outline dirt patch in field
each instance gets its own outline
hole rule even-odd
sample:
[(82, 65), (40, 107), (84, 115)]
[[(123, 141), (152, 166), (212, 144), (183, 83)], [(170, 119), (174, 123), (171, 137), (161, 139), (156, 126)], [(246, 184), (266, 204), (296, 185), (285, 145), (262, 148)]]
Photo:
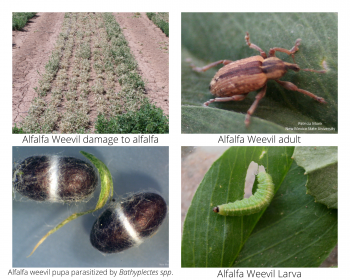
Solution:
[(44, 72), (45, 66), (51, 54), (60, 31), (65, 13), (38, 13), (37, 16), (31, 19), (22, 31), (12, 31), (12, 42), (13, 82), (12, 86), (13, 90), (12, 108), (13, 116), (12, 118), (13, 124), (20, 122), (26, 115), (29, 109), (31, 102), (37, 95), (34, 89), (37, 85), (40, 74)]
[(123, 33), (128, 42), (130, 48), (137, 62), (140, 73), (146, 85), (146, 91), (147, 95), (152, 102), (163, 110), (165, 115), (169, 115), (169, 39), (153, 22), (149, 20), (145, 13), (138, 14), (134, 13), (114, 13), (116, 19), (123, 31)]

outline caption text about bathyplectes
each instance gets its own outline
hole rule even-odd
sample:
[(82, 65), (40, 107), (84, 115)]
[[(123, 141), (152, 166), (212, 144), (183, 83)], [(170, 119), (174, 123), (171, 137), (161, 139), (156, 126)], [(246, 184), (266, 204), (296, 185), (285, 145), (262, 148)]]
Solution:
[(130, 276), (134, 277), (151, 276), (169, 277), (169, 276), (173, 275), (171, 270), (167, 269), (130, 269), (126, 268), (122, 269), (64, 269), (51, 269), (9, 269), (8, 274), (10, 276), (26, 276), (61, 277), (89, 276), (104, 276), (111, 277)]

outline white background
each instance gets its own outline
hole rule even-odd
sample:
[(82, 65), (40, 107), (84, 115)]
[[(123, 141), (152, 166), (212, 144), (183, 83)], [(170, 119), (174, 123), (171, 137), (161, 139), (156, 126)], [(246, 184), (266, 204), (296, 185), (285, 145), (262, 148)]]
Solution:
[[(195, 145), (200, 146), (207, 146), (216, 145), (218, 137), (214, 135), (203, 137), (199, 135), (181, 135), (181, 12), (333, 12), (338, 12), (339, 52), (338, 58), (339, 64), (339, 135), (302, 135), (302, 146), (313, 145), (322, 146), (339, 145), (339, 268), (331, 269), (290, 269), (294, 271), (302, 271), (302, 279), (309, 279), (313, 277), (320, 279), (338, 278), (343, 280), (348, 273), (349, 253), (349, 224), (350, 204), (344, 202), (350, 194), (348, 181), (349, 165), (349, 108), (350, 100), (348, 80), (350, 62), (349, 57), (349, 8), (346, 1), (235, 1), (192, 1), (188, 0), (166, 1), (71, 1), (6, 1), (2, 2), (1, 33), (3, 42), (1, 46), (1, 100), (0, 104), (1, 126), (1, 167), (3, 198), (1, 202), (2, 226), (1, 235), (0, 274), (3, 279), (12, 278), (6, 274), (12, 266), (12, 194), (11, 186), (12, 162), (12, 146), (20, 146), (22, 137), (11, 134), (12, 112), (11, 100), (12, 92), (12, 85), (11, 21), (12, 12), (68, 12), (85, 12), (89, 11), (102, 12), (170, 12), (170, 135), (161, 137), (160, 146), (169, 145), (170, 157), (170, 190), (169, 194), (171, 207), (169, 218), (170, 248), (169, 268), (173, 274), (170, 279), (188, 279), (193, 277), (201, 279), (216, 279), (219, 269), (181, 269), (181, 221), (180, 217), (181, 207), (181, 146)], [(271, 271), (268, 269), (258, 269), (262, 271)]]

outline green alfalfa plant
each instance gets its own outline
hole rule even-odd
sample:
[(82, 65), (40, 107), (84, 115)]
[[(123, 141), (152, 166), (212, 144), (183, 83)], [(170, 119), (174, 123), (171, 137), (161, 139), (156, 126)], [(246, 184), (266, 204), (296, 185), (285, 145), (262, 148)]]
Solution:
[(36, 12), (13, 12), (12, 15), (12, 30), (21, 30), (27, 23), (29, 19), (33, 18), (36, 14)]
[(169, 133), (169, 118), (163, 114), (163, 111), (159, 108), (147, 101), (141, 106), (139, 110), (133, 111), (114, 117), (108, 118), (103, 114), (99, 114), (95, 127), (96, 133), (107, 134), (113, 134), (134, 133), (138, 134), (143, 133), (151, 134), (153, 133), (160, 134)]
[(167, 13), (156, 13), (150, 12), (152, 13), (146, 13), (146, 14), (151, 21), (162, 30), (164, 34), (168, 37), (169, 37), (169, 24), (168, 20), (169, 18), (169, 14)]

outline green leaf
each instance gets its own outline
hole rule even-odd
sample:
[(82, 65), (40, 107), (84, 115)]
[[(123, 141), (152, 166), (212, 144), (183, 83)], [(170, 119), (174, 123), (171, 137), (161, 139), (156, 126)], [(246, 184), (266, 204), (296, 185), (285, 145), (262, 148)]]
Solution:
[(303, 167), (305, 170), (305, 174), (308, 174), (307, 193), (315, 197), (315, 201), (326, 205), (327, 207), (337, 209), (338, 205), (338, 151), (338, 147), (297, 147), (294, 152), (293, 157), (299, 166)]
[(256, 118), (247, 129), (244, 122), (245, 116), (242, 114), (213, 108), (182, 106), (182, 133), (234, 133), (238, 130), (253, 133), (285, 133), (284, 128), (271, 122)]
[(241, 267), (318, 267), (327, 257), (337, 243), (337, 211), (328, 209), (323, 205), (314, 202), (311, 196), (305, 195), (305, 189), (306, 177), (303, 173), (303, 169), (293, 163), (279, 190), (276, 194), (274, 199), (262, 217), (247, 241), (235, 262), (234, 266)]
[(325, 167), (336, 164), (338, 161), (338, 147), (334, 146), (326, 147), (319, 146), (321, 147), (296, 147), (293, 154), (293, 158), (297, 163), (297, 164), (305, 169), (305, 173), (308, 174)]
[[(247, 13), (223, 13), (183, 13), (182, 18), (182, 105), (202, 106), (204, 102), (212, 98), (208, 86), (215, 73), (220, 67), (211, 69), (204, 73), (193, 72), (186, 60), (191, 59), (196, 66), (203, 66), (215, 61), (226, 59), (233, 61), (260, 54), (258, 52), (248, 47), (245, 42), (245, 32), (249, 31), (252, 43), (256, 44), (266, 52), (273, 47), (292, 49), (297, 38), (302, 38), (299, 50), (295, 55), (296, 62), (302, 70), (306, 68), (322, 70), (322, 61), (326, 61), (329, 71), (323, 74), (301, 71), (297, 73), (289, 71), (281, 80), (290, 82), (325, 99), (328, 104), (321, 104), (302, 93), (286, 90), (274, 81), (269, 81), (266, 95), (259, 104), (253, 116), (270, 121), (284, 128), (298, 128), (297, 133), (316, 133), (337, 132), (338, 92), (337, 86), (338, 80), (338, 62), (337, 13)], [(238, 102), (219, 102), (210, 104), (209, 106), (234, 113), (246, 113), (253, 102), (257, 92), (251, 92), (245, 100)], [(293, 59), (286, 54), (277, 52), (277, 57), (287, 62), (293, 63)], [(248, 131), (242, 126), (234, 128), (234, 133), (254, 132), (254, 130)], [(204, 132), (189, 128), (186, 132), (199, 133)], [(234, 116), (233, 115), (224, 119), (229, 125)], [(213, 126), (218, 124), (217, 119), (212, 118)], [(257, 122), (255, 117), (251, 123)], [(284, 133), (292, 131), (285, 129)], [(196, 122), (191, 124), (196, 127)], [(314, 130), (307, 129), (311, 126)]]
[(182, 267), (223, 267), (232, 266), (234, 261), (251, 232), (264, 211), (251, 215), (236, 217), (227, 217), (216, 214), (211, 210), (217, 205), (235, 201), (243, 198), (244, 192), (244, 185), (247, 169), (252, 160), (265, 167), (267, 173), (271, 175), (277, 191), (292, 162), (291, 156), (294, 149), (293, 147), (232, 147), (225, 152), (212, 166), (203, 179), (193, 199), (185, 220), (184, 227), (182, 245)]
[[(325, 206), (313, 201), (312, 197), (305, 194), (306, 190), (305, 186), (307, 178), (302, 169), (295, 164), (291, 158), (294, 147), (232, 147), (225, 152), (212, 166), (203, 179), (193, 199), (185, 220), (182, 241), (182, 267), (189, 267), (283, 267), (319, 266), (336, 244), (337, 240), (337, 210), (328, 210)], [(270, 205), (264, 210), (256, 214), (238, 217), (221, 216), (213, 212), (212, 208), (219, 204), (236, 201), (243, 198), (245, 177), (248, 165), (252, 160), (266, 168), (268, 173), (272, 176), (276, 193)]]

